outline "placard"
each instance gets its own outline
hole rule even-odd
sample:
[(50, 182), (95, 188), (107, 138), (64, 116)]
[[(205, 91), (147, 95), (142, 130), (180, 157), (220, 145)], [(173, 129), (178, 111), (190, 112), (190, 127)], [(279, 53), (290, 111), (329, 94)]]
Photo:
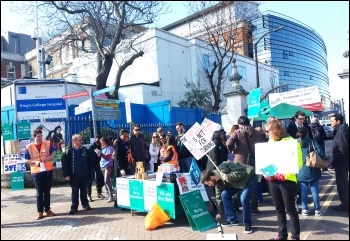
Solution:
[(170, 218), (174, 219), (176, 218), (175, 209), (175, 202), (174, 183), (162, 183), (159, 187), (155, 181), (141, 180), (137, 180), (125, 178), (116, 178), (117, 200), (118, 206), (144, 212), (150, 210), (156, 201), (162, 209), (168, 214)]
[(197, 191), (188, 192), (184, 194), (180, 195), (180, 199), (186, 213), (187, 213), (187, 217), (193, 230), (192, 224), (194, 223), (197, 229), (201, 232), (211, 229), (217, 226), (215, 221), (209, 212), (204, 202), (200, 193), (200, 191), (196, 190)]
[(17, 125), (17, 139), (29, 139), (31, 136), (31, 126), (30, 122), (18, 122)]
[(298, 144), (296, 139), (291, 139), (291, 140), (272, 142), (263, 143), (259, 143), (255, 144), (255, 154), (256, 166), (255, 170), (256, 174), (264, 174), (259, 170), (261, 170), (273, 164), (274, 164), (276, 168), (278, 173), (284, 174), (295, 173), (299, 173), (298, 160), (300, 154), (298, 152)]
[(26, 170), (26, 165), (24, 162), (24, 158), (20, 155), (22, 154), (5, 154), (4, 157), (3, 161), (4, 173), (21, 172), (27, 171)]
[(13, 140), (14, 138), (12, 124), (2, 124), (1, 127), (1, 132), (3, 137), (3, 141)]
[(212, 136), (205, 132), (198, 123), (197, 121), (180, 139), (182, 142), (196, 159), (198, 160), (200, 159), (213, 148), (216, 147), (214, 143), (211, 139)]
[(143, 184), (142, 180), (130, 180), (129, 186), (130, 194), (130, 205), (134, 210), (143, 211), (145, 210), (144, 203), (144, 199)]
[(22, 190), (24, 189), (25, 177), (25, 173), (23, 172), (12, 172), (11, 175), (11, 189), (12, 191), (17, 190)]

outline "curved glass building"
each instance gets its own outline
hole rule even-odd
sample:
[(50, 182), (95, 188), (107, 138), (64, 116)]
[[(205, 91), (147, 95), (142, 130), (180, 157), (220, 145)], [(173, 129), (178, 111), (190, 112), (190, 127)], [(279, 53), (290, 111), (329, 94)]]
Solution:
[(252, 21), (253, 26), (253, 34), (255, 41), (268, 32), (279, 27), (284, 26), (282, 30), (270, 33), (260, 40), (257, 46), (258, 60), (279, 69), (279, 78), (280, 84), (289, 84), (283, 91), (287, 91), (317, 85), (322, 99), (323, 108), (326, 109), (330, 108), (331, 103), (330, 99), (328, 74), (327, 53), (326, 47), (320, 35), (311, 28), (300, 22), (287, 16), (272, 11), (262, 12), (261, 17)]

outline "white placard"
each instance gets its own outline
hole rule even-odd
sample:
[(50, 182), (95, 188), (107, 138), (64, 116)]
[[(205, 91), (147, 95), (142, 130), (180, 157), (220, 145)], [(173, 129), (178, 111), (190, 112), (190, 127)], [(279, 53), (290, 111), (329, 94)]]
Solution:
[(221, 125), (206, 118), (202, 121), (201, 127), (208, 135), (212, 136), (215, 131), (217, 131), (221, 129)]
[(196, 159), (198, 160), (211, 150), (211, 149), (215, 147), (215, 143), (211, 140), (211, 136), (204, 131), (198, 123), (197, 121), (180, 139), (182, 142)]
[(26, 164), (23, 162), (25, 161), (21, 154), (5, 154), (3, 160), (3, 168), (4, 173), (8, 173), (20, 171), (25, 171), (26, 169)]
[(130, 201), (129, 184), (129, 180), (125, 178), (116, 178), (116, 188), (118, 205), (123, 206), (130, 207)]
[(258, 170), (260, 170), (274, 163), (278, 171), (277, 172), (282, 174), (299, 173), (298, 162), (298, 150), (297, 146), (298, 144), (296, 139), (292, 139), (290, 140), (274, 142), (260, 143), (255, 144), (255, 153), (256, 169), (255, 167), (256, 174), (263, 174)]
[(157, 192), (157, 184), (153, 181), (143, 181), (144, 203), (145, 210), (150, 210), (154, 204), (155, 203), (157, 202), (157, 196), (156, 198)]

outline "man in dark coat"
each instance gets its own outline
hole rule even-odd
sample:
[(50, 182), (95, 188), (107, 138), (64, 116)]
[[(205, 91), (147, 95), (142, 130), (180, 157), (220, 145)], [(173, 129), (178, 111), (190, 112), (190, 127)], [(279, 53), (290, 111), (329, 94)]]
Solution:
[(102, 172), (100, 166), (100, 157), (98, 157), (95, 151), (95, 149), (101, 150), (100, 140), (102, 136), (98, 134), (95, 138), (95, 142), (89, 146), (89, 152), (91, 157), (92, 165), (92, 171), (89, 179), (88, 188), (87, 193), (88, 191), (88, 199), (90, 203), (92, 200), (91, 196), (92, 192), (92, 183), (94, 179), (96, 179), (96, 183), (97, 197), (103, 199), (104, 197), (102, 194), (102, 188), (104, 185), (104, 180)]
[(308, 129), (309, 137), (309, 138), (313, 139), (311, 128), (308, 125), (306, 119), (306, 115), (305, 113), (301, 111), (297, 111), (295, 114), (293, 121), (289, 124), (286, 130), (286, 132), (287, 134), (295, 139), (297, 139), (296, 137), (296, 133), (297, 133), (300, 127), (305, 127)]
[(349, 176), (348, 171), (349, 173), (349, 129), (347, 124), (343, 123), (343, 116), (340, 114), (335, 114), (330, 117), (331, 125), (334, 129), (335, 135), (333, 141), (332, 155), (333, 157), (333, 164), (335, 172), (337, 189), (340, 201), (340, 205), (332, 207), (335, 210), (340, 211), (349, 212), (349, 182), (348, 180)]

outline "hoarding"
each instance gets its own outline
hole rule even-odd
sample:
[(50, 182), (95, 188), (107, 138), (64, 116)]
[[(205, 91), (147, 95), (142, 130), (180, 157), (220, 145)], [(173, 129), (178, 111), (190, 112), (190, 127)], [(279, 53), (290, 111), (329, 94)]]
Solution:
[(66, 100), (62, 99), (62, 96), (66, 94), (66, 83), (64, 79), (54, 79), (50, 80), (14, 80), (15, 92), (15, 105), (16, 115), (17, 119), (34, 119), (57, 118), (66, 118), (67, 114), (67, 109)]

